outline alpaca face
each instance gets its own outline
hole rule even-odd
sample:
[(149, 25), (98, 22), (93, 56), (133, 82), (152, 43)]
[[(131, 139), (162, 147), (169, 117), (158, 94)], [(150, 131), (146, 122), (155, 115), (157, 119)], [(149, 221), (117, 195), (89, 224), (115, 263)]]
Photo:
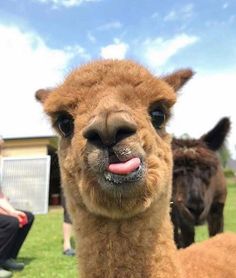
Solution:
[(204, 223), (209, 212), (213, 200), (212, 179), (216, 175), (218, 164), (219, 163), (215, 153), (207, 148), (205, 144), (199, 140), (175, 139), (173, 141), (174, 166), (173, 177), (173, 200), (178, 209), (180, 214), (184, 217), (186, 223), (190, 223), (194, 225), (199, 225)]
[(169, 198), (172, 172), (172, 160), (169, 135), (165, 132), (165, 126), (170, 114), (170, 108), (174, 104), (176, 97), (174, 89), (180, 88), (193, 73), (189, 71), (180, 71), (162, 80), (154, 77), (144, 68), (130, 61), (108, 61), (94, 62), (72, 72), (62, 85), (51, 92), (43, 90), (38, 91), (36, 97), (43, 102), (45, 111), (51, 117), (53, 125), (60, 136), (59, 157), (62, 178), (68, 197), (75, 206), (84, 208), (95, 214), (113, 218), (123, 218), (132, 216), (145, 210), (155, 201), (161, 200), (161, 198)]
[[(217, 176), (217, 172), (221, 171), (221, 165), (216, 152), (223, 145), (230, 128), (230, 122), (228, 118), (222, 118), (213, 129), (199, 139), (174, 139), (172, 142), (172, 146), (174, 159), (173, 184), (173, 200), (181, 216), (186, 220), (184, 221), (196, 225), (200, 225), (206, 220), (213, 201), (221, 194), (221, 187), (216, 193), (214, 185)], [(224, 183), (222, 180), (222, 187)]]

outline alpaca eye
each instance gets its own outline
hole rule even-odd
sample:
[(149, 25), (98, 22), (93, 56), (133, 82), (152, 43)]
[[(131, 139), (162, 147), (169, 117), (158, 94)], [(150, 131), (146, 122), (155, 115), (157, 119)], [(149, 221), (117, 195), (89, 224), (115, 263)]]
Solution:
[(65, 137), (68, 137), (73, 133), (74, 129), (74, 122), (72, 116), (67, 114), (61, 114), (60, 116), (59, 114), (57, 121), (56, 120), (56, 125), (61, 134)]
[(164, 123), (166, 118), (164, 111), (160, 108), (157, 108), (149, 112), (151, 117), (151, 120), (153, 125), (156, 129), (160, 129)]

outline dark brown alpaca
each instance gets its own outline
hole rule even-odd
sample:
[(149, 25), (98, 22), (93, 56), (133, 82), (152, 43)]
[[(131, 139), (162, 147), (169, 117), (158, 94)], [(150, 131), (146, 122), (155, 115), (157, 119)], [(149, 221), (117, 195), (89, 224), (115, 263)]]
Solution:
[(186, 247), (193, 243), (195, 234), (194, 226), (202, 224), (207, 220), (208, 226), (209, 236), (213, 236), (223, 231), (224, 222), (223, 219), (223, 211), (227, 192), (226, 187), (226, 183), (221, 165), (216, 152), (223, 145), (225, 138), (229, 131), (230, 127), (230, 122), (228, 118), (222, 118), (214, 128), (198, 140), (190, 139), (173, 139), (172, 145), (174, 161), (173, 178), (172, 207), (172, 220), (174, 224), (174, 233), (175, 241), (178, 247)]

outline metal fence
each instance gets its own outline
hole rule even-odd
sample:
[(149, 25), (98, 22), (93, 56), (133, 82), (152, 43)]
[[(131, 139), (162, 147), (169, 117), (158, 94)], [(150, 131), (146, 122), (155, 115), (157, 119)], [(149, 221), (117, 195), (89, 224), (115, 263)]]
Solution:
[(50, 156), (41, 156), (39, 157), (26, 157), (2, 158), (1, 165), (1, 185), (3, 193), (8, 197), (10, 202), (15, 208), (23, 210), (27, 210), (31, 211), (36, 214), (48, 213), (49, 180), (50, 174)]

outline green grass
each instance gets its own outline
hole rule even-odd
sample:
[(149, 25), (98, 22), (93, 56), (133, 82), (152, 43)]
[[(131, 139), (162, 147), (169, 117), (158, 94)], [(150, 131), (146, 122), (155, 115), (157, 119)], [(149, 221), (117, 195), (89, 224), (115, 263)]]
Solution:
[(23, 261), (26, 265), (25, 269), (21, 272), (15, 272), (13, 277), (36, 278), (67, 278), (76, 277), (77, 273), (76, 259), (73, 257), (68, 257), (63, 255), (62, 252), (63, 245), (62, 244), (62, 209), (59, 209), (50, 211), (47, 215), (36, 215), (35, 222), (20, 252), (18, 260)]
[[(229, 184), (228, 187), (228, 192), (227, 199), (224, 211), (224, 231), (231, 231), (236, 232), (236, 184)], [(205, 225), (203, 226), (196, 227), (196, 241), (201, 241), (207, 238), (208, 236), (207, 226)]]
[[(76, 259), (71, 257), (62, 256), (62, 212), (61, 208), (56, 210), (52, 210), (46, 215), (37, 215), (34, 225), (24, 245), (23, 246), (19, 255), (19, 261), (25, 262), (26, 266), (22, 272), (15, 272), (14, 278), (20, 277), (25, 278), (39, 278), (43, 277), (48, 278), (70, 278), (77, 277), (77, 272)], [(228, 187), (228, 195), (225, 210), (225, 231), (232, 231), (236, 232), (236, 184), (230, 184)], [(197, 227), (197, 232), (196, 241), (202, 241), (208, 237), (206, 226)]]

